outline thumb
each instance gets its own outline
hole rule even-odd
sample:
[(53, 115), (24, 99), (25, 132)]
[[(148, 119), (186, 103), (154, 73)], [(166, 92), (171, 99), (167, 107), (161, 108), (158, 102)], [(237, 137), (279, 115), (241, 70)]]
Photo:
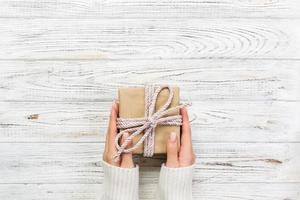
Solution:
[(167, 157), (166, 166), (169, 167), (179, 167), (178, 154), (177, 138), (177, 134), (175, 132), (171, 132), (168, 139), (167, 144)]
[[(134, 168), (134, 163), (132, 158), (132, 154), (131, 152), (129, 153), (123, 153), (121, 156), (121, 163), (120, 167), (125, 168)], [(125, 132), (122, 138), (122, 143), (126, 141), (124, 140), (129, 137), (129, 134), (126, 132)], [(127, 148), (133, 147), (132, 146), (132, 141), (130, 141), (127, 146)]]

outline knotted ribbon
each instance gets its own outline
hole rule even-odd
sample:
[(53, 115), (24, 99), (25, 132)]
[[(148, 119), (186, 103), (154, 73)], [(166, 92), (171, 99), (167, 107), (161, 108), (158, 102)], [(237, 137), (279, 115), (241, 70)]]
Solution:
[[(117, 128), (118, 128), (123, 130), (117, 134), (115, 140), (115, 144), (117, 151), (113, 158), (116, 161), (118, 161), (122, 153), (128, 153), (133, 151), (136, 149), (144, 142), (144, 157), (152, 157), (154, 153), (155, 133), (155, 128), (159, 125), (171, 125), (178, 126), (182, 125), (182, 119), (181, 115), (165, 116), (170, 113), (187, 105), (180, 105), (170, 108), (169, 108), (173, 98), (174, 94), (173, 90), (170, 86), (166, 85), (161, 86), (147, 85), (145, 88), (145, 117), (141, 118), (127, 118), (129, 119), (121, 118), (117, 118)], [(159, 93), (165, 88), (169, 90), (169, 96), (165, 104), (155, 113), (155, 106)], [(129, 142), (136, 136), (142, 133), (144, 132), (143, 136), (140, 139), (135, 145), (130, 148), (126, 148)], [(119, 143), (120, 138), (124, 135), (125, 132), (129, 133), (129, 135), (120, 146)]]

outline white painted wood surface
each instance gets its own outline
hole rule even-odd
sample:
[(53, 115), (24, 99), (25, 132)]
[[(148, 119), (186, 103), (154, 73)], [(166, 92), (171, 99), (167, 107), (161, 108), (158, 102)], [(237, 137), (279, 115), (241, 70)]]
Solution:
[[(195, 200), (233, 200), (237, 199), (260, 200), (300, 200), (300, 194), (300, 4), (299, 0), (204, 0), (194, 1), (180, 0), (154, 1), (138, 0), (132, 1), (60, 0), (50, 1), (22, 0), (16, 1), (0, 0), (0, 200), (33, 200), (37, 199), (88, 200), (100, 199), (103, 173), (99, 161), (103, 150), (104, 138), (110, 103), (116, 97), (117, 87), (127, 85), (142, 85), (146, 83), (167, 83), (181, 85), (182, 100), (193, 102), (191, 112), (194, 145), (198, 159), (193, 188)], [(158, 177), (159, 169), (146, 167), (141, 170), (140, 199), (153, 199), (153, 193)]]
[(299, 51), (300, 41), (299, 37), (300, 31), (300, 19), (254, 19), (164, 19), (62, 19), (6, 19), (0, 19), (0, 30), (4, 40), (1, 45), (0, 58), (4, 59), (45, 60), (82, 60), (141, 59), (209, 59), (213, 58), (238, 59), (250, 58), (267, 59), (275, 58), (290, 59), (299, 59), (299, 54), (295, 53)]

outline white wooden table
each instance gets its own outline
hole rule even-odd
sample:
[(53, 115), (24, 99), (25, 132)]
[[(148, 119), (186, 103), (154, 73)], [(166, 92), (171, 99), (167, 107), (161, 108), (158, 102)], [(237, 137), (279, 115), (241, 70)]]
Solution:
[[(190, 112), (196, 119), (192, 124), (194, 146), (198, 158), (193, 190), (196, 200), (300, 200), (300, 0), (201, 0), (197, 1), (179, 0), (140, 0), (124, 1), (78, 0), (74, 1), (64, 0), (0, 0), (0, 200), (99, 200), (103, 185), (103, 173), (100, 164), (109, 109), (118, 87), (126, 85), (142, 85), (146, 83), (166, 83), (180, 85), (182, 100), (194, 102)], [(141, 169), (140, 199), (152, 199), (158, 176), (158, 169)]]

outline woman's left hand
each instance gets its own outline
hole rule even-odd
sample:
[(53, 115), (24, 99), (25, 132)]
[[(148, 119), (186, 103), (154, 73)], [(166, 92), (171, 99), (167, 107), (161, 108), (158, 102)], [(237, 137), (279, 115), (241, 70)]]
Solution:
[[(124, 168), (134, 168), (135, 166), (132, 157), (132, 153), (123, 153), (120, 157), (119, 161), (114, 161), (113, 156), (117, 151), (116, 147), (115, 146), (115, 138), (117, 134), (117, 129), (116, 122), (118, 114), (118, 104), (114, 102), (111, 109), (110, 118), (108, 127), (106, 137), (105, 149), (103, 155), (103, 160), (112, 165)], [(122, 143), (128, 136), (128, 132), (127, 134), (125, 133), (123, 138), (122, 136)], [(132, 143), (128, 143), (128, 147), (132, 146)]]

